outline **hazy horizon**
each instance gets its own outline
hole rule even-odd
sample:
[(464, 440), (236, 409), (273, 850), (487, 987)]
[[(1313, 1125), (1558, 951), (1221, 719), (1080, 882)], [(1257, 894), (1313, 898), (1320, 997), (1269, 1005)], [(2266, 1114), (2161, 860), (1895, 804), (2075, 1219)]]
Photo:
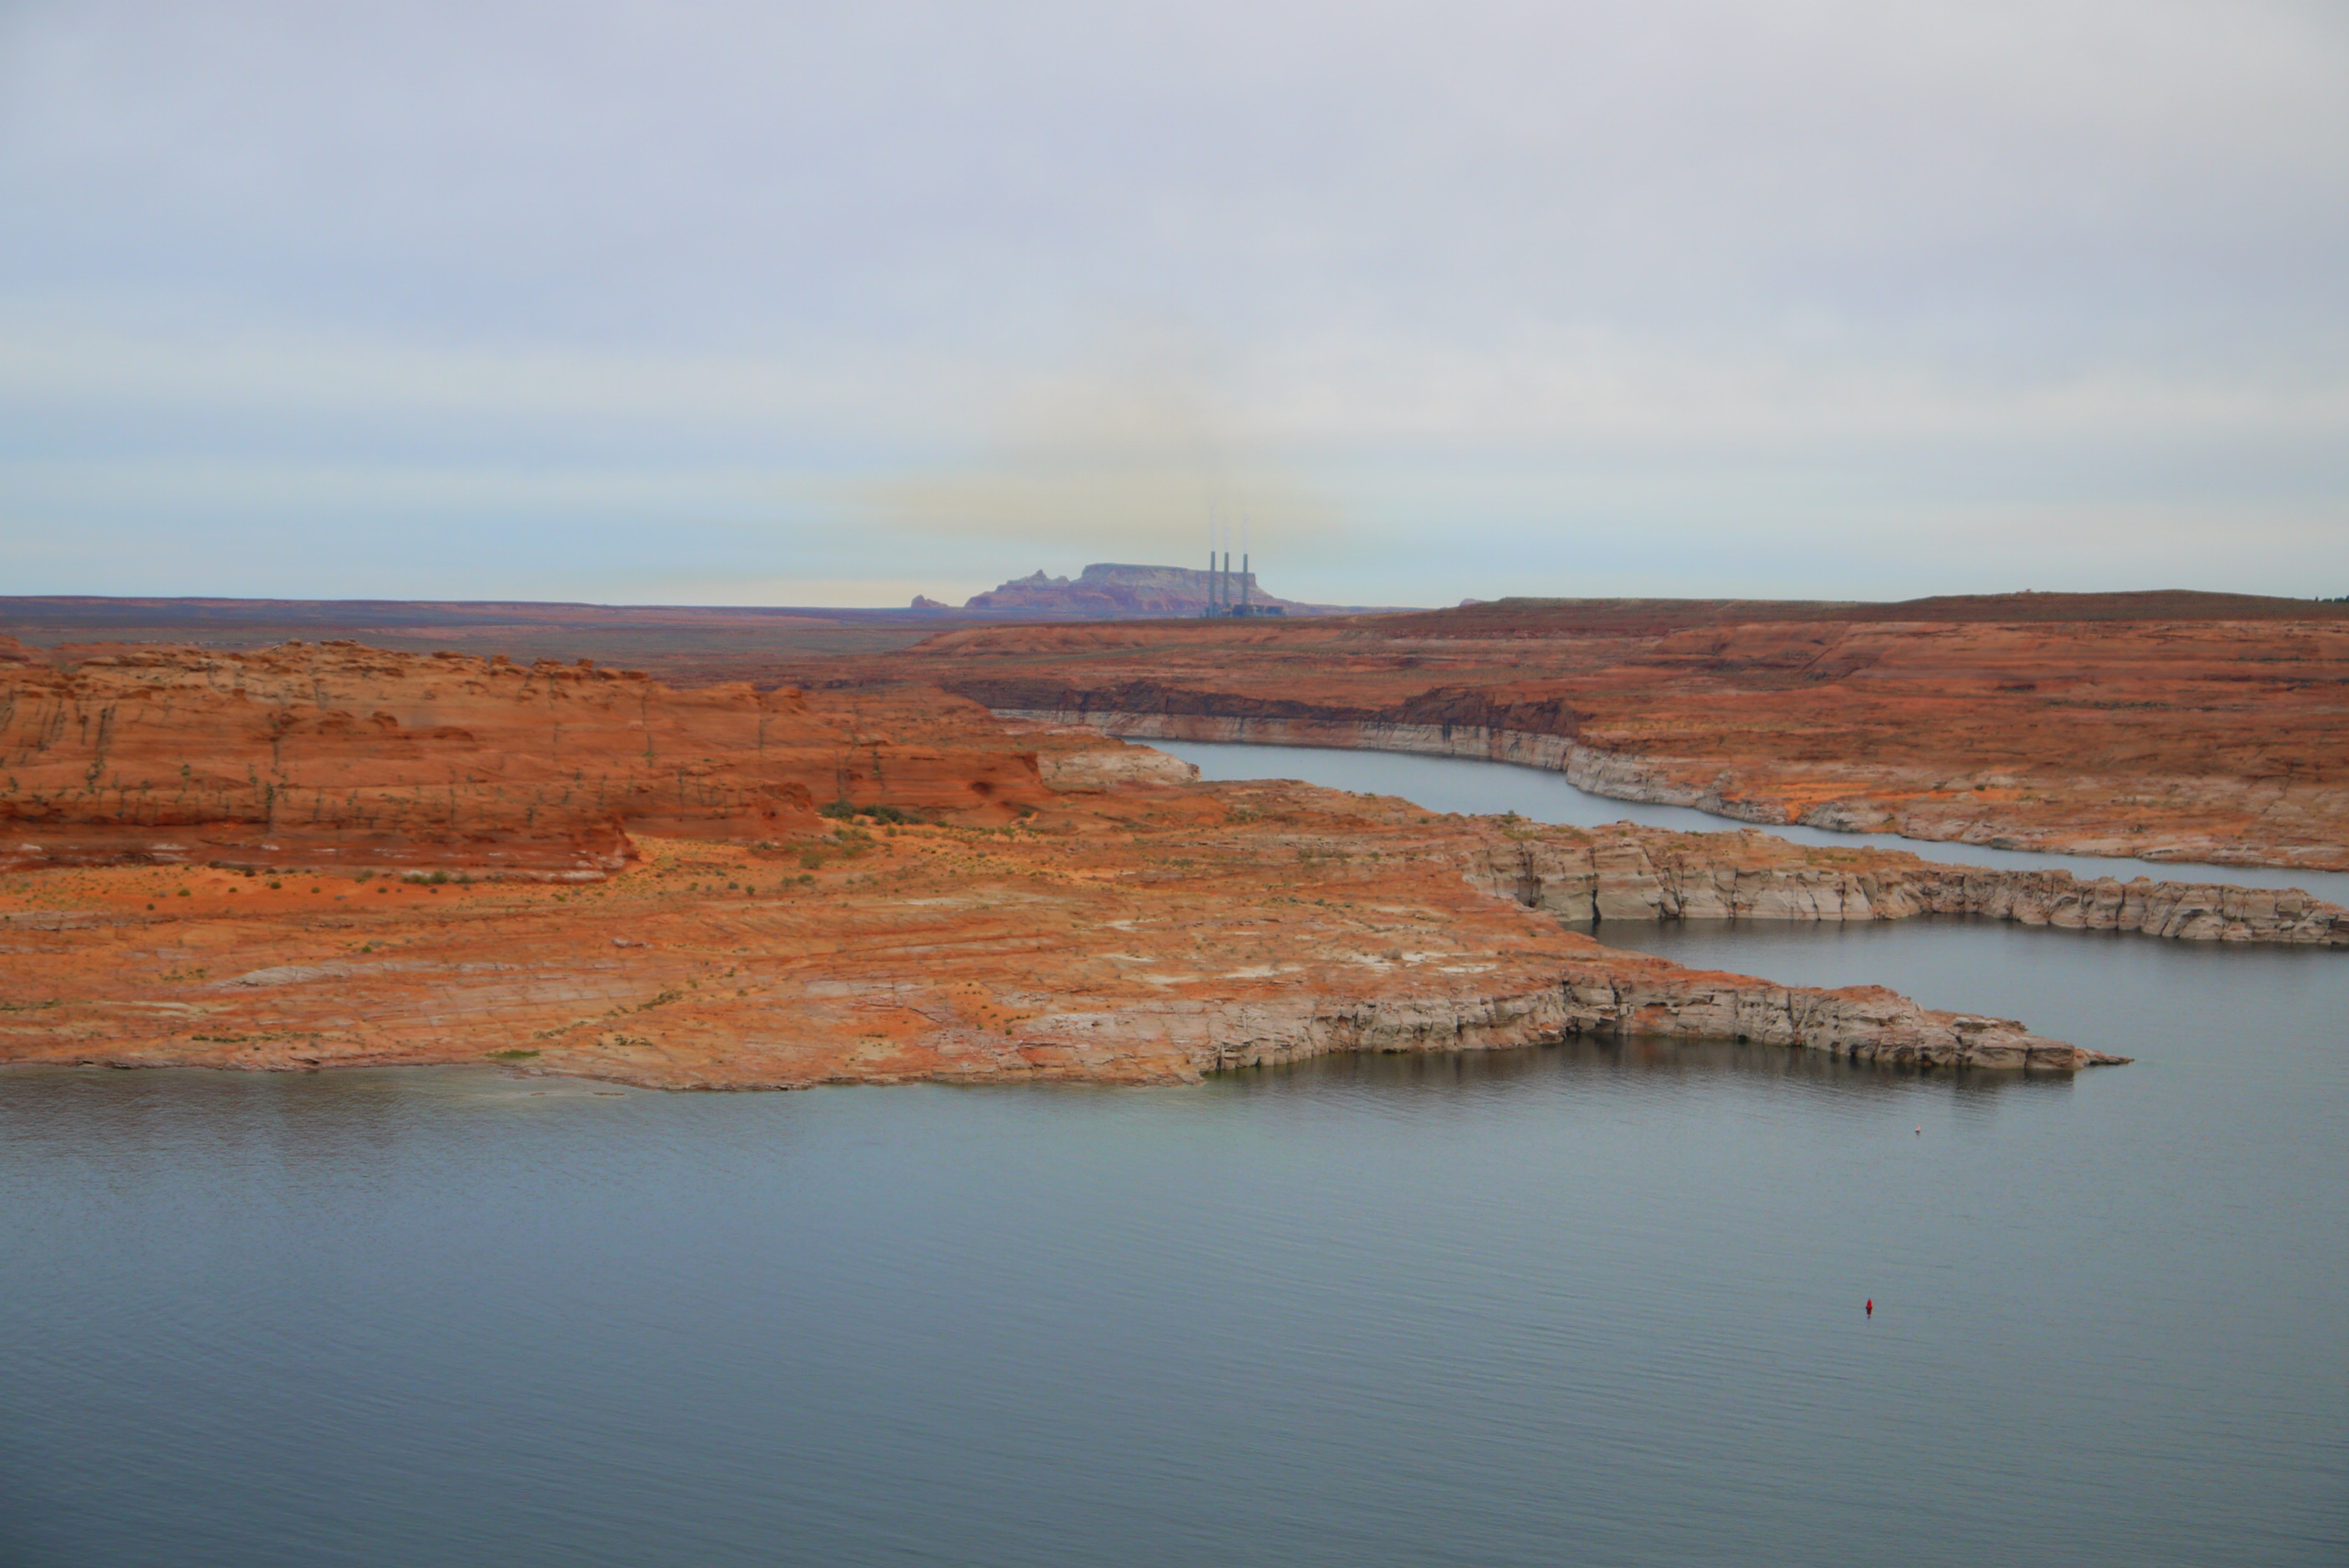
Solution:
[(1197, 562), (1219, 525), (1275, 593), (1319, 603), (1439, 604), (1513, 593), (1899, 599), (1949, 593), (2198, 587), (2301, 597), (2349, 593), (2349, 19), (2325, 5), (1567, 6), (703, 7), (34, 4), (0, 10), (0, 573), (6, 593), (888, 606), (1100, 562)]
[[(619, 610), (870, 612), (911, 610), (907, 603), (764, 601), (579, 599), (501, 595), (492, 596), (347, 594), (339, 595), (244, 594), (224, 593), (73, 593), (0, 595), (4, 598), (269, 604), (400, 603), (450, 605), (564, 607)], [(2038, 594), (2053, 597), (2210, 593), (2230, 597), (2234, 591), (2166, 587), (2129, 590), (2017, 590), (2006, 592), (1913, 594), (1901, 597), (1735, 593), (1552, 594), (1524, 593), (1470, 595), (1440, 603), (1341, 604), (1328, 601), (1303, 600), (1265, 579), (1261, 571), (1254, 573), (1261, 596), (1317, 608), (1366, 612), (1413, 612), (1509, 601), (1538, 602), (1590, 599), (1653, 602), (1739, 600), (1757, 603), (1888, 603)], [(2313, 603), (2343, 603), (2343, 595), (2248, 595)], [(962, 599), (931, 606), (931, 613), (963, 612)], [(1074, 582), (1084, 566), (1048, 574)], [(1174, 562), (1123, 562), (1115, 564), (1167, 567)], [(993, 612), (1017, 620), (1021, 611)], [(989, 587), (1010, 586), (1015, 578)]]

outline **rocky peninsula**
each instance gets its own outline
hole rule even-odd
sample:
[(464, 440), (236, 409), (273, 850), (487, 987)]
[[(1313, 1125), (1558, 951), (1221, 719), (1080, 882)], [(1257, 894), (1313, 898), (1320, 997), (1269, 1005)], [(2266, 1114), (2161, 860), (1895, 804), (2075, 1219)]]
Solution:
[[(1171, 759), (1077, 728), (1005, 726), (971, 701), (905, 685), (843, 689), (681, 688), (588, 665), (388, 654), (346, 643), (235, 655), (153, 647), (0, 663), (0, 1061), (276, 1068), (492, 1061), (667, 1087), (748, 1088), (926, 1078), (1166, 1082), (1337, 1050), (1482, 1049), (1582, 1035), (1738, 1037), (1886, 1063), (2067, 1071), (2119, 1059), (2034, 1036), (2017, 1022), (1929, 1009), (1878, 987), (1791, 987), (1609, 949), (1568, 921), (1695, 913), (1711, 885), (1729, 912), (1899, 910), (1952, 894), (1869, 865), (1773, 861), (1779, 851), (1742, 837), (1538, 829), (1293, 784), (1202, 785)], [(2341, 912), (2237, 910), (2211, 916), (2295, 942)]]

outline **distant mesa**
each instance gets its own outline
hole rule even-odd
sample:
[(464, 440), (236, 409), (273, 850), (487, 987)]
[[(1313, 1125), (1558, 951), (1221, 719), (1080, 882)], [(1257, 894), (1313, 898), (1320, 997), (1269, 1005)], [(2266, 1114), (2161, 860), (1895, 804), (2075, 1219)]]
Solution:
[[(1273, 596), (1260, 587), (1253, 573), (1235, 570), (1215, 574), (1201, 569), (1126, 563), (1087, 564), (1077, 578), (1050, 576), (1041, 570), (968, 599), (962, 610), (968, 614), (1096, 619), (1195, 617), (1216, 605), (1243, 602), (1268, 614), (1337, 614), (1355, 607), (1310, 604)], [(930, 601), (916, 599), (915, 608), (930, 608)]]

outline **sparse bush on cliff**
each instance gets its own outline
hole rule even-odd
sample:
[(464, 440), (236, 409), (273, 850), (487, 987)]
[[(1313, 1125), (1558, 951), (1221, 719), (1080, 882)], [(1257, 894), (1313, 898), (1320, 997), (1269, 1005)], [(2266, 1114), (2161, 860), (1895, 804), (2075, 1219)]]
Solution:
[(862, 818), (884, 824), (919, 824), (926, 820), (919, 814), (891, 804), (856, 805), (843, 798), (819, 809), (819, 815), (845, 823)]

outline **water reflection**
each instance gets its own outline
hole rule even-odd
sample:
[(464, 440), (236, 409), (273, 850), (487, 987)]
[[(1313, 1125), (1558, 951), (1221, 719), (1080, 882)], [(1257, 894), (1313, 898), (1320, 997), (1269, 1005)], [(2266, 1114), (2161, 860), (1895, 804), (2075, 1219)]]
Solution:
[[(0, 1096), (0, 1138), (58, 1157), (100, 1157), (113, 1162), (230, 1140), (261, 1159), (283, 1163), (327, 1151), (341, 1160), (388, 1150), (427, 1121), (468, 1109), (514, 1108), (534, 1101), (636, 1093), (581, 1080), (533, 1078), (491, 1068), (356, 1068), (285, 1075), (195, 1068), (119, 1069), (29, 1066), (0, 1069), (9, 1092)], [(71, 1146), (51, 1142), (67, 1128), (74, 1130)]]
[(1632, 1084), (1647, 1088), (1702, 1078), (1740, 1078), (1823, 1088), (1841, 1096), (1904, 1095), (1922, 1090), (1941, 1099), (1986, 1100), (2008, 1093), (2068, 1094), (2074, 1080), (2069, 1075), (1922, 1068), (1897, 1064), (1859, 1061), (1788, 1047), (1653, 1037), (1578, 1039), (1526, 1047), (1437, 1053), (1403, 1052), (1331, 1055), (1296, 1062), (1238, 1069), (1222, 1076), (1242, 1092), (1314, 1096), (1389, 1092), (1415, 1094), (1506, 1092), (1537, 1081), (1588, 1088)]

